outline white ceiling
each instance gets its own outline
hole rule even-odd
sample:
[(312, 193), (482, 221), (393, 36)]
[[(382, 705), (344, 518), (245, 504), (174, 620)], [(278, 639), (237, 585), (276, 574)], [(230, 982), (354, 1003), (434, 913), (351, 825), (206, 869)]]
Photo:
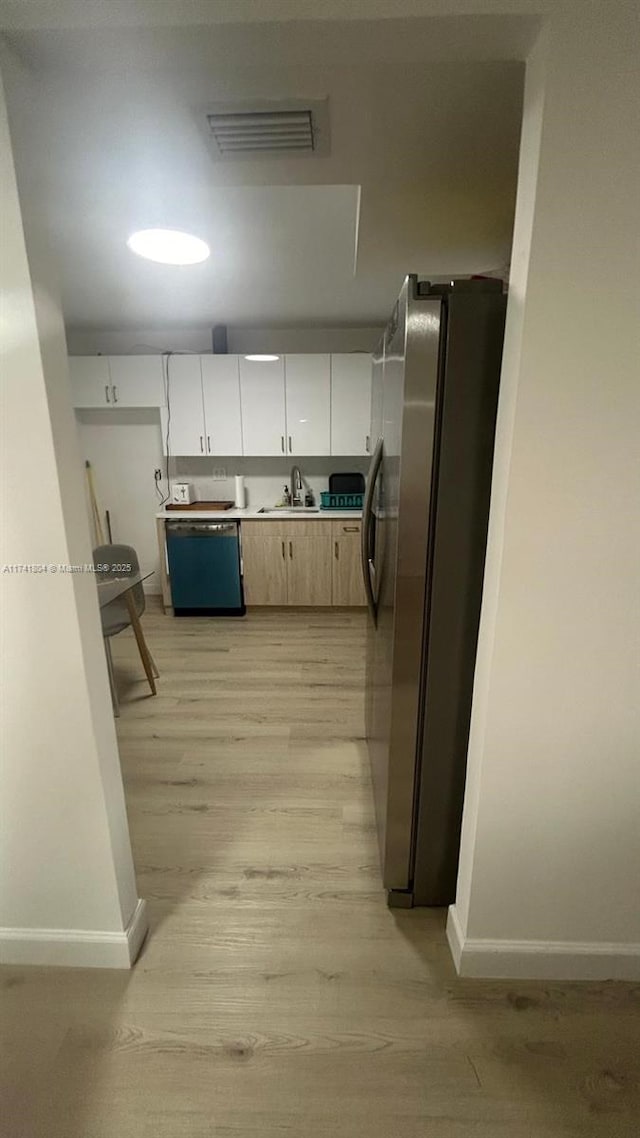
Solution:
[[(501, 268), (509, 259), (517, 165), (523, 66), (509, 59), (522, 51), (529, 25), (433, 19), (362, 24), (227, 25), (222, 27), (11, 31), (7, 36), (11, 57), (5, 66), (14, 145), (25, 211), (30, 224), (44, 228), (55, 253), (67, 323), (74, 326), (117, 327), (170, 323), (299, 324), (383, 322), (407, 271), (434, 277)], [(331, 149), (327, 156), (228, 161), (216, 160), (202, 130), (204, 110), (212, 103), (275, 98), (318, 99), (329, 98)], [(125, 239), (133, 229), (159, 225), (188, 229), (209, 241), (213, 257), (202, 265), (179, 269), (143, 262), (126, 249)]]

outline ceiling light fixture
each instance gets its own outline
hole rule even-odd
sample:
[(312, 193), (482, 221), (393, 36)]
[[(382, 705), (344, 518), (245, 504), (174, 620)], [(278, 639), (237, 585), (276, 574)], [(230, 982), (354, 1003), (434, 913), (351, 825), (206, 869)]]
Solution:
[(252, 362), (271, 362), (279, 360), (281, 356), (273, 354), (251, 354), (244, 356), (245, 360)]
[(167, 229), (145, 229), (133, 233), (127, 240), (127, 246), (133, 252), (147, 259), (160, 263), (178, 265), (188, 265), (202, 262), (210, 256), (209, 246), (200, 238), (184, 232)]

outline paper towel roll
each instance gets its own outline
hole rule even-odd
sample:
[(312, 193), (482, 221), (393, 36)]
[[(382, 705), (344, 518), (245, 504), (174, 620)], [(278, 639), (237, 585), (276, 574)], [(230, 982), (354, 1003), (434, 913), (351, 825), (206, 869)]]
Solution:
[(235, 506), (240, 509), (245, 507), (246, 498), (245, 493), (244, 476), (235, 476)]

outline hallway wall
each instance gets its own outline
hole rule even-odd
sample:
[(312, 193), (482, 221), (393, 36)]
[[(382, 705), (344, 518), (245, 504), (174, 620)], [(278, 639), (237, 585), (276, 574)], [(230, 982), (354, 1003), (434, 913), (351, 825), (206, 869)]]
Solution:
[(508, 315), (483, 608), (475, 684), (458, 894), (450, 920), (450, 940), (461, 969), (468, 974), (640, 978), (640, 878), (638, 673), (639, 485), (636, 455), (640, 424), (638, 305), (640, 275), (636, 236), (640, 183), (638, 101), (634, 97), (638, 52), (638, 15), (628, 3), (614, 2), (574, 14), (561, 11), (550, 23), (530, 61), (527, 79), (512, 284)]
[(5, 963), (96, 965), (128, 968), (147, 928), (143, 904), (137, 897), (93, 573), (60, 572), (59, 566), (91, 563), (91, 550), (80, 476), (60, 307), (44, 283), (44, 263), (35, 271), (27, 253), (2, 87), (0, 83), (0, 133), (2, 245), (3, 337), (0, 467), (3, 507), (0, 541), (2, 634), (0, 660), (1, 721), (0, 958)]

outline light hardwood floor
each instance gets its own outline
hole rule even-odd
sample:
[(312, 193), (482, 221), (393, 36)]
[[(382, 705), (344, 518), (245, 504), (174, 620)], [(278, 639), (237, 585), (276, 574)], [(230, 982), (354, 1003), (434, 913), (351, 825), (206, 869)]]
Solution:
[(470, 1138), (636, 1138), (639, 1131), (640, 988), (621, 984), (580, 985), (460, 981), (449, 959), (442, 911), (389, 912), (381, 893), (367, 764), (362, 741), (364, 615), (345, 612), (254, 612), (244, 621), (166, 618), (157, 610), (145, 614), (145, 632), (161, 674), (156, 699), (150, 696), (132, 635), (124, 633), (113, 645), (122, 698), (118, 726), (139, 889), (149, 902), (152, 934), (133, 973), (8, 968), (0, 974), (3, 1107), (0, 1132), (10, 1138)]

